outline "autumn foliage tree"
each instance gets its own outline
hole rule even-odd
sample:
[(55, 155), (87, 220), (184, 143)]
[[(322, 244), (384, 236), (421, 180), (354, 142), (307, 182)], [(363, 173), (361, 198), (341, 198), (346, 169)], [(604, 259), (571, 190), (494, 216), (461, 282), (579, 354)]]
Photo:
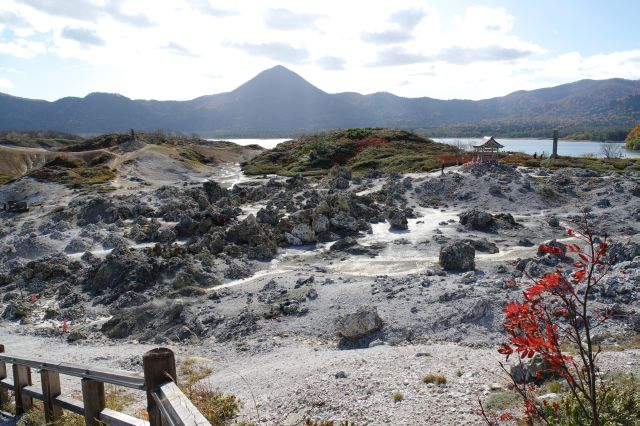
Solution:
[(625, 140), (627, 149), (636, 150), (640, 150), (640, 124), (638, 124), (630, 131)]
[[(598, 369), (599, 346), (595, 345), (593, 331), (607, 319), (607, 312), (592, 307), (590, 301), (594, 292), (610, 269), (606, 259), (609, 246), (606, 239), (595, 236), (593, 225), (585, 215), (575, 230), (568, 230), (568, 234), (580, 242), (567, 244), (563, 247), (546, 244), (539, 247), (540, 252), (570, 258), (571, 263), (559, 264), (553, 272), (524, 284), (522, 299), (510, 302), (504, 308), (505, 317), (504, 326), (509, 337), (498, 351), (507, 358), (515, 354), (522, 360), (538, 354), (543, 357), (550, 371), (566, 380), (570, 394), (584, 423), (596, 426), (601, 425), (602, 406), (608, 389)], [(556, 402), (552, 404), (538, 403), (533, 393), (534, 385), (517, 382), (513, 374), (500, 363), (501, 367), (510, 377), (524, 404), (524, 421), (528, 424), (538, 423), (555, 425), (569, 409)], [(481, 412), (486, 422), (492, 426), (502, 420), (516, 420), (510, 413), (491, 418), (481, 405)], [(562, 350), (566, 343), (575, 348), (572, 355)]]

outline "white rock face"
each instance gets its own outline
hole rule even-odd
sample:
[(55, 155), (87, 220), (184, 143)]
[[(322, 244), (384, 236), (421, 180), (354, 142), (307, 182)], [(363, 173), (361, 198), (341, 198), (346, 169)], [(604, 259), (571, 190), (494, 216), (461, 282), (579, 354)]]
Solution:
[(330, 222), (328, 218), (324, 215), (320, 215), (313, 219), (313, 231), (317, 233), (328, 231), (330, 226)]
[(308, 225), (304, 224), (296, 224), (292, 230), (291, 234), (298, 239), (304, 243), (311, 243), (316, 241), (316, 236), (313, 230)]

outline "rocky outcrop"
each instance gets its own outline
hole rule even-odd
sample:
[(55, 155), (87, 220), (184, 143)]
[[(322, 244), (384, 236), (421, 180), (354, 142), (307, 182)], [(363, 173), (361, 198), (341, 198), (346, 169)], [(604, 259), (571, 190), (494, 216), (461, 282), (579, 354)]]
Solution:
[(180, 303), (168, 302), (164, 304), (158, 303), (151, 303), (141, 306), (123, 309), (102, 325), (101, 331), (108, 337), (116, 339), (126, 338), (135, 335), (144, 341), (153, 339), (153, 338), (167, 333), (168, 329), (177, 327), (182, 324), (181, 315), (185, 306)]
[(84, 285), (85, 290), (100, 294), (115, 292), (112, 296), (114, 300), (118, 296), (117, 292), (134, 291), (141, 292), (154, 285), (156, 281), (158, 274), (162, 272), (160, 266), (155, 258), (151, 257), (141, 256), (139, 252), (129, 249), (125, 246), (118, 246), (101, 262), (89, 273)]
[(454, 271), (472, 271), (475, 267), (475, 248), (468, 242), (458, 240), (444, 245), (441, 249), (439, 257), (439, 263), (445, 270)]
[(618, 242), (610, 245), (607, 256), (608, 262), (612, 265), (627, 261), (632, 261), (635, 257), (640, 256), (640, 244), (636, 243), (624, 243)]
[(459, 215), (459, 219), (461, 224), (468, 228), (483, 231), (491, 231), (494, 224), (493, 216), (489, 213), (477, 209), (473, 209), (464, 212)]
[(400, 209), (396, 208), (391, 208), (387, 213), (386, 218), (389, 223), (392, 230), (408, 230), (408, 223), (406, 215), (404, 211)]
[(484, 211), (476, 209), (472, 209), (464, 212), (459, 215), (460, 223), (467, 228), (487, 232), (494, 232), (498, 229), (512, 229), (520, 227), (521, 225), (517, 223), (511, 214), (507, 213), (501, 213), (494, 215)]

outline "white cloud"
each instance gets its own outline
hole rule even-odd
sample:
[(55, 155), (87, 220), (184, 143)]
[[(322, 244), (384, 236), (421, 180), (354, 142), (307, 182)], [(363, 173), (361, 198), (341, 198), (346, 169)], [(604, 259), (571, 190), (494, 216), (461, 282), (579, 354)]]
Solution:
[(22, 58), (29, 59), (46, 52), (46, 47), (43, 43), (30, 41), (22, 39), (18, 39), (10, 42), (0, 42), (0, 54), (6, 54)]
[(325, 70), (344, 70), (346, 65), (346, 60), (343, 58), (327, 55), (316, 60), (316, 64)]
[[(282, 63), (327, 92), (357, 91), (363, 93), (387, 91), (404, 96), (428, 96), (442, 98), (478, 98), (502, 95), (514, 90), (535, 88), (587, 78), (640, 78), (640, 52), (610, 52), (589, 56), (574, 52), (551, 56), (535, 41), (516, 36), (518, 22), (507, 9), (472, 6), (451, 17), (444, 5), (433, 7), (421, 0), (371, 1), (367, 3), (326, 0), (322, 2), (235, 0), (178, 0), (167, 2), (148, 0), (74, 0), (55, 2), (44, 0), (1, 0), (0, 21), (11, 22), (15, 29), (0, 34), (0, 54), (29, 58), (36, 68), (39, 60), (47, 60), (47, 66), (65, 67), (68, 59), (81, 61), (85, 74), (76, 79), (75, 69), (65, 69), (71, 82), (84, 81), (86, 86), (75, 85), (74, 90), (119, 92), (133, 98), (188, 99), (201, 95), (232, 90), (264, 69)], [(49, 99), (69, 94), (68, 88), (41, 86), (41, 96)], [(16, 81), (14, 91), (27, 91)], [(85, 72), (95, 69), (95, 77)]]
[(0, 89), (10, 89), (14, 87), (13, 83), (8, 79), (0, 77)]
[(282, 8), (277, 8), (273, 9), (268, 9), (265, 14), (265, 23), (268, 28), (290, 31), (291, 30), (300, 30), (315, 29), (316, 21), (322, 16), (303, 13), (298, 13)]
[(4, 68), (0, 67), (0, 72), (11, 73), (11, 74), (20, 75), (24, 74), (23, 72), (17, 69), (13, 68)]
[(101, 46), (105, 44), (105, 41), (93, 30), (86, 28), (77, 28), (65, 27), (61, 32), (61, 36), (66, 39), (73, 40), (83, 45), (92, 45)]

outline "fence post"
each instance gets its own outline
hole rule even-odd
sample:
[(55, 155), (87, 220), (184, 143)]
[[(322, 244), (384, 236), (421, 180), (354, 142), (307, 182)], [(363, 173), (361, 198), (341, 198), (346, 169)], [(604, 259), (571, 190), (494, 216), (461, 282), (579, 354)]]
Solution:
[(97, 426), (101, 425), (99, 420), (101, 411), (105, 408), (105, 398), (104, 383), (99, 381), (85, 378), (83, 378), (81, 382), (82, 386), (82, 390), (84, 409), (85, 424), (88, 426)]
[(176, 367), (174, 354), (169, 348), (157, 348), (146, 352), (143, 356), (143, 367), (145, 383), (145, 389), (147, 393), (147, 409), (149, 417), (150, 426), (162, 426), (163, 422), (161, 413), (152, 395), (152, 391), (162, 384), (168, 381), (172, 381), (177, 383)]
[(32, 397), (24, 395), (23, 394), (21, 389), (32, 384), (31, 375), (31, 371), (29, 367), (21, 365), (12, 364), (14, 384), (15, 404), (16, 413), (21, 414), (28, 410), (32, 406), (33, 402)]
[[(2, 406), (7, 403), (9, 402), (8, 395), (8, 391), (5, 387), (0, 387), (0, 406)], [(0, 381), (6, 379), (7, 375), (6, 368), (6, 364), (4, 361), (0, 361)], [(4, 345), (0, 344), (0, 353), (4, 353), (5, 352)]]
[(61, 418), (62, 414), (62, 409), (54, 404), (54, 399), (61, 394), (61, 390), (59, 374), (45, 370), (41, 370), (41, 378), (44, 413), (46, 422), (49, 423)]

